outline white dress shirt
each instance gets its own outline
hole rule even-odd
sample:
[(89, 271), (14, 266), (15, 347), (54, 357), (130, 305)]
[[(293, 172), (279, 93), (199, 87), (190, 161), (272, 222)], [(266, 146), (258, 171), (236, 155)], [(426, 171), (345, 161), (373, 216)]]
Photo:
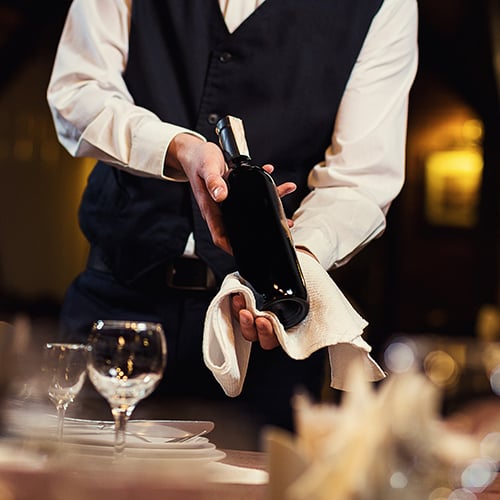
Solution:
[[(325, 152), (325, 160), (319, 164), (310, 166), (309, 185), (312, 190), (294, 215), (295, 224), (292, 231), (295, 244), (306, 247), (313, 252), (325, 269), (342, 264), (367, 243), (385, 230), (385, 214), (404, 183), (408, 95), (417, 70), (417, 0), (385, 0), (372, 23), (341, 100), (330, 147)], [(100, 159), (135, 174), (162, 178), (167, 182), (186, 180), (164, 176), (163, 169), (167, 149), (173, 137), (182, 132), (196, 133), (170, 123), (163, 122), (150, 111), (135, 105), (122, 77), (127, 62), (130, 16), (132, 0), (73, 0), (59, 44), (47, 93), (59, 140), (72, 156)], [(219, 0), (229, 31), (233, 31), (265, 0)]]

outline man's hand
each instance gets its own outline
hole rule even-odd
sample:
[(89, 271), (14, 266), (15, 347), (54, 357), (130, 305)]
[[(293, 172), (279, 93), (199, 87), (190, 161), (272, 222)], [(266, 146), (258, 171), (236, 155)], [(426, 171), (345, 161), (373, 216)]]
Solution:
[(183, 133), (174, 137), (170, 144), (167, 154), (167, 164), (184, 172), (190, 183), (195, 198), (200, 209), (201, 214), (208, 226), (214, 243), (227, 252), (231, 253), (230, 245), (224, 227), (220, 210), (218, 204), (226, 198), (228, 192), (226, 183), (223, 177), (227, 169), (222, 151), (216, 144), (204, 141), (194, 135)]
[[(208, 225), (214, 244), (231, 254), (231, 246), (223, 224), (221, 212), (218, 204), (227, 197), (228, 190), (224, 177), (227, 171), (227, 166), (221, 149), (215, 143), (205, 142), (192, 134), (182, 133), (174, 137), (168, 149), (166, 162), (169, 166), (183, 171), (188, 179), (202, 216)], [(277, 187), (278, 195), (282, 197), (292, 192), (297, 188), (293, 182), (286, 182)], [(272, 173), (274, 167), (270, 164), (262, 166), (268, 173)], [(289, 219), (288, 223), (291, 227), (292, 223)]]

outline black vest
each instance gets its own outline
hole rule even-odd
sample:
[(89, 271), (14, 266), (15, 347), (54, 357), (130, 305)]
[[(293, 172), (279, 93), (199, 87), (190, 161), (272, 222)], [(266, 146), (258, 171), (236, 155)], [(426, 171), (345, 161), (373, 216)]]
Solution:
[[(275, 167), (275, 182), (292, 181), (298, 185), (297, 191), (283, 199), (286, 213), (290, 216), (307, 193), (307, 176), (312, 166), (323, 159), (325, 150), (329, 144), (339, 104), (348, 79), (372, 20), (384, 0), (267, 0), (231, 35), (227, 30), (217, 0), (137, 0), (133, 2), (128, 63), (124, 77), (136, 104), (155, 112), (161, 119), (201, 132), (209, 141), (218, 142), (213, 128), (218, 117), (230, 114), (243, 119), (251, 155), (255, 163), (272, 163)], [(82, 201), (79, 215), (81, 228), (91, 244), (100, 247), (118, 279), (128, 283), (155, 266), (182, 254), (189, 233), (194, 230), (197, 243), (197, 253), (219, 272), (220, 277), (234, 269), (232, 259), (211, 244), (206, 227), (192, 201), (189, 184), (136, 176), (99, 162), (91, 173)]]

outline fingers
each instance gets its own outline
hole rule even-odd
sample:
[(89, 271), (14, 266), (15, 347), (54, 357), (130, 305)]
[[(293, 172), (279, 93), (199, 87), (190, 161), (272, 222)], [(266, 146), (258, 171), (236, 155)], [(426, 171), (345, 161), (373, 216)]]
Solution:
[[(208, 193), (212, 201), (219, 204), (227, 195), (227, 186), (223, 176), (227, 168), (222, 153), (218, 147), (210, 143), (204, 143), (199, 150), (197, 164), (194, 174), (195, 179), (192, 179), (197, 189), (196, 195), (204, 197)], [(200, 180), (202, 182), (196, 182), (196, 178)]]
[(232, 252), (222, 219), (219, 203), (227, 197), (228, 189), (224, 177), (227, 168), (221, 150), (215, 144), (198, 142), (190, 151), (191, 155), (185, 165), (184, 170), (188, 178), (202, 217), (207, 223), (214, 244), (229, 253)]
[[(297, 187), (295, 183), (291, 182), (286, 182), (276, 187), (280, 198), (285, 196), (295, 191)], [(261, 167), (268, 173), (271, 174), (274, 170), (274, 166), (270, 164), (266, 164)]]
[(251, 312), (246, 309), (242, 309), (239, 314), (239, 319), (241, 331), (242, 334), (245, 339), (251, 342), (258, 341), (264, 350), (270, 350), (276, 348), (279, 344), (276, 336), (274, 333), (272, 325), (268, 319), (261, 317), (254, 318)]
[(277, 337), (274, 333), (272, 325), (268, 319), (261, 317), (255, 318), (255, 327), (257, 331), (258, 340), (261, 346), (264, 350), (270, 350), (276, 348), (279, 344)]
[(214, 202), (218, 203), (227, 197), (227, 185), (220, 173), (210, 173), (210, 172), (206, 174), (205, 181), (205, 185), (207, 190), (211, 196)]
[[(204, 180), (200, 178), (197, 178), (190, 182), (202, 217), (206, 222), (208, 227), (214, 244), (228, 253), (232, 253), (231, 247), (228, 239), (223, 221), (222, 214), (219, 205), (212, 197), (207, 188)], [(227, 190), (224, 180), (222, 186), (213, 178), (208, 182), (208, 186), (213, 190), (211, 192), (217, 191), (218, 197), (225, 197), (224, 190)]]
[(291, 182), (286, 182), (282, 184), (280, 184), (277, 188), (278, 194), (280, 198), (281, 198), (295, 191), (297, 187), (295, 183)]
[(258, 341), (259, 337), (257, 331), (255, 327), (254, 320), (252, 313), (246, 309), (242, 309), (238, 314), (238, 318), (242, 335), (246, 340), (251, 342)]
[(254, 318), (253, 314), (247, 309), (244, 299), (241, 295), (234, 295), (232, 299), (232, 309), (233, 315), (239, 322), (242, 335), (247, 341), (252, 342), (258, 341), (263, 349), (270, 350), (276, 348), (279, 344), (278, 340), (273, 330), (272, 324), (268, 319), (261, 317)]

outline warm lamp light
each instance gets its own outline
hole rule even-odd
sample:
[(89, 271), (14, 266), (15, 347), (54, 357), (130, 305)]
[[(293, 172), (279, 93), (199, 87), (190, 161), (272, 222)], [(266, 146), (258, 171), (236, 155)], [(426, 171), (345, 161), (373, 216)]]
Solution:
[(479, 148), (459, 149), (433, 152), (425, 160), (425, 213), (427, 221), (434, 225), (453, 226), (471, 228), (477, 223), (481, 181), (482, 180), (483, 160), (482, 152)]

